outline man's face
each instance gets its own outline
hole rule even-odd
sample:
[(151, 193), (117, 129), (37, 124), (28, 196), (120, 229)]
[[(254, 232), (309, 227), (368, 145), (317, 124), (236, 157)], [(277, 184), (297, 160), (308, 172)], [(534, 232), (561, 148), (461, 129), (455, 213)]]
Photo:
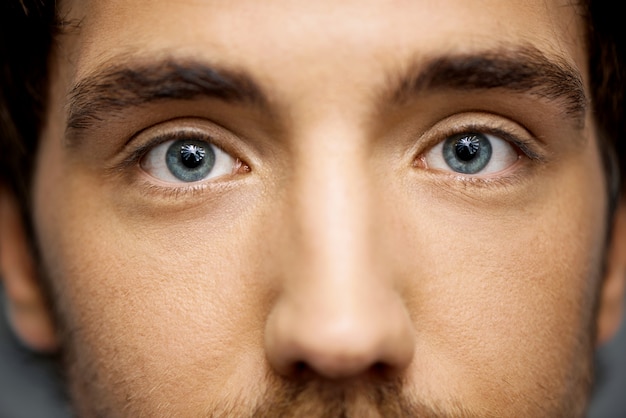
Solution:
[(583, 21), (568, 1), (227, 1), (98, 1), (68, 2), (61, 12), (70, 22), (53, 55), (52, 89), (48, 118), (38, 156), (34, 193), (36, 230), (62, 327), (71, 391), (80, 416), (150, 417), (163, 416), (337, 416), (450, 415), (555, 417), (579, 415), (586, 404), (594, 339), (594, 310), (605, 249), (606, 199), (602, 166), (589, 112)]

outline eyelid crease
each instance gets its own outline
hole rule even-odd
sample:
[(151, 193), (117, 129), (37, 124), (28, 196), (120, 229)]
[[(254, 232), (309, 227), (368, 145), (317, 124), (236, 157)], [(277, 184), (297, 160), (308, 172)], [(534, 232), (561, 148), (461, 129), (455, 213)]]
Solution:
[[(502, 123), (481, 123), (473, 121), (469, 122), (451, 122), (451, 127), (445, 120), (438, 123), (423, 136), (428, 137), (416, 156), (413, 165), (417, 166), (422, 156), (444, 141), (451, 136), (466, 133), (480, 133), (495, 136), (511, 144), (515, 147), (526, 157), (531, 160), (539, 163), (546, 162), (546, 157), (545, 153), (540, 152), (538, 142), (523, 138), (519, 135), (513, 134), (510, 129), (504, 127)], [(439, 126), (443, 124), (447, 126)]]
[(220, 149), (231, 156), (242, 165), (249, 168), (249, 164), (237, 155), (232, 155), (237, 153), (221, 141), (216, 140), (215, 136), (196, 128), (188, 127), (184, 127), (156, 134), (147, 141), (137, 146), (132, 146), (133, 142), (147, 130), (145, 130), (132, 137), (123, 148), (133, 148), (123, 160), (113, 165), (108, 171), (119, 172), (137, 165), (146, 154), (152, 149), (159, 145), (169, 141), (186, 140), (192, 139), (204, 141)]

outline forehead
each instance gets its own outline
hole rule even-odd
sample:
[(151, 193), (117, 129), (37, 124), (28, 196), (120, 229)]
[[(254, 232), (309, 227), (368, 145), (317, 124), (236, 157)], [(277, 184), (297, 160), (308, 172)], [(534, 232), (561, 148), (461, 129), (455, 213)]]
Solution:
[(80, 22), (65, 43), (70, 46), (73, 78), (80, 78), (102, 64), (131, 59), (138, 56), (176, 56), (200, 58), (227, 66), (250, 69), (262, 83), (301, 85), (313, 75), (319, 79), (331, 74), (360, 74), (372, 82), (384, 68), (402, 66), (408, 61), (448, 52), (457, 53), (509, 45), (531, 45), (550, 55), (557, 55), (584, 73), (583, 29), (580, 15), (568, 0), (472, 0), (427, 0), (307, 1), (303, 0), (273, 1), (238, 0), (230, 1), (194, 0), (138, 0), (130, 2), (121, 0), (68, 1), (63, 12), (70, 22)]

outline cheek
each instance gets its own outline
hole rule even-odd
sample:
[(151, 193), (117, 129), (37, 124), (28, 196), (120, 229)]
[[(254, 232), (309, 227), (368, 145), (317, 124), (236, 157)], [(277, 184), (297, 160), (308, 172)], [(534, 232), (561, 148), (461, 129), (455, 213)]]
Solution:
[[(147, 402), (143, 397), (162, 400), (182, 411), (193, 407), (194, 399), (206, 402), (207, 394), (234, 393), (244, 390), (256, 393), (252, 388), (243, 388), (241, 382), (260, 382), (265, 369), (262, 331), (271, 289), (259, 283), (261, 264), (265, 258), (259, 249), (264, 247), (253, 237), (268, 236), (262, 229), (263, 213), (253, 213), (234, 204), (214, 205), (204, 212), (201, 208), (160, 217), (148, 216), (120, 203), (115, 190), (102, 181), (78, 170), (64, 169), (50, 163), (46, 176), (39, 179), (39, 203), (38, 223), (45, 264), (54, 283), (69, 345), (74, 352), (75, 369), (81, 376), (72, 377), (78, 382), (91, 374), (99, 376), (94, 388), (105, 388), (102, 393), (92, 393), (93, 397), (121, 407), (130, 396), (138, 404)], [(262, 205), (249, 202), (258, 211), (263, 212)], [(227, 216), (231, 222), (221, 222)]]
[(469, 198), (468, 189), (456, 195), (448, 191), (430, 190), (428, 204), (400, 205), (404, 210), (399, 219), (413, 219), (411, 232), (407, 234), (406, 225), (391, 225), (403, 239), (403, 245), (394, 251), (399, 257), (395, 264), (404, 267), (397, 274), (403, 278), (404, 290), (416, 327), (418, 345), (412, 372), (420, 391), (433, 391), (433, 382), (443, 382), (452, 392), (469, 394), (470, 398), (499, 402), (501, 408), (506, 408), (502, 398), (496, 399), (507, 391), (512, 409), (516, 399), (545, 398), (547, 393), (560, 395), (568, 387), (567, 383), (587, 378), (592, 340), (592, 311), (599, 282), (605, 239), (605, 191), (596, 185), (604, 183), (596, 152), (589, 150), (584, 159), (569, 161), (550, 173), (545, 173), (512, 202), (498, 201), (491, 205)]

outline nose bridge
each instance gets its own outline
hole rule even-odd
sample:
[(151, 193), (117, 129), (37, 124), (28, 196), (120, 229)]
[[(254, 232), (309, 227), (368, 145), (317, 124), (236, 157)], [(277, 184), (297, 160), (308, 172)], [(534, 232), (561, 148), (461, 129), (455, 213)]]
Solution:
[(318, 279), (314, 281), (319, 284), (321, 280), (330, 281), (337, 285), (349, 285), (349, 281), (359, 270), (368, 268), (363, 264), (372, 261), (366, 259), (370, 250), (371, 240), (373, 232), (370, 218), (373, 209), (371, 205), (372, 191), (368, 184), (368, 174), (365, 148), (359, 134), (347, 129), (329, 128), (312, 132), (310, 140), (302, 140), (296, 152), (297, 169), (295, 169), (293, 187), (293, 205), (290, 213), (296, 235), (292, 237), (292, 243), (298, 251), (295, 255), (298, 263)]
[(411, 358), (412, 348), (408, 318), (398, 295), (394, 293), (392, 281), (381, 267), (384, 263), (376, 249), (378, 231), (375, 227), (375, 192), (371, 186), (366, 147), (359, 133), (348, 129), (316, 130), (313, 137), (302, 138), (295, 153), (295, 166), (290, 194), (292, 204), (285, 224), (291, 232), (285, 249), (290, 255), (282, 274), (282, 293), (268, 320), (266, 342), (269, 360), (283, 373), (296, 363), (305, 363), (317, 373), (330, 377), (348, 376), (365, 370), (378, 363), (402, 364)]

